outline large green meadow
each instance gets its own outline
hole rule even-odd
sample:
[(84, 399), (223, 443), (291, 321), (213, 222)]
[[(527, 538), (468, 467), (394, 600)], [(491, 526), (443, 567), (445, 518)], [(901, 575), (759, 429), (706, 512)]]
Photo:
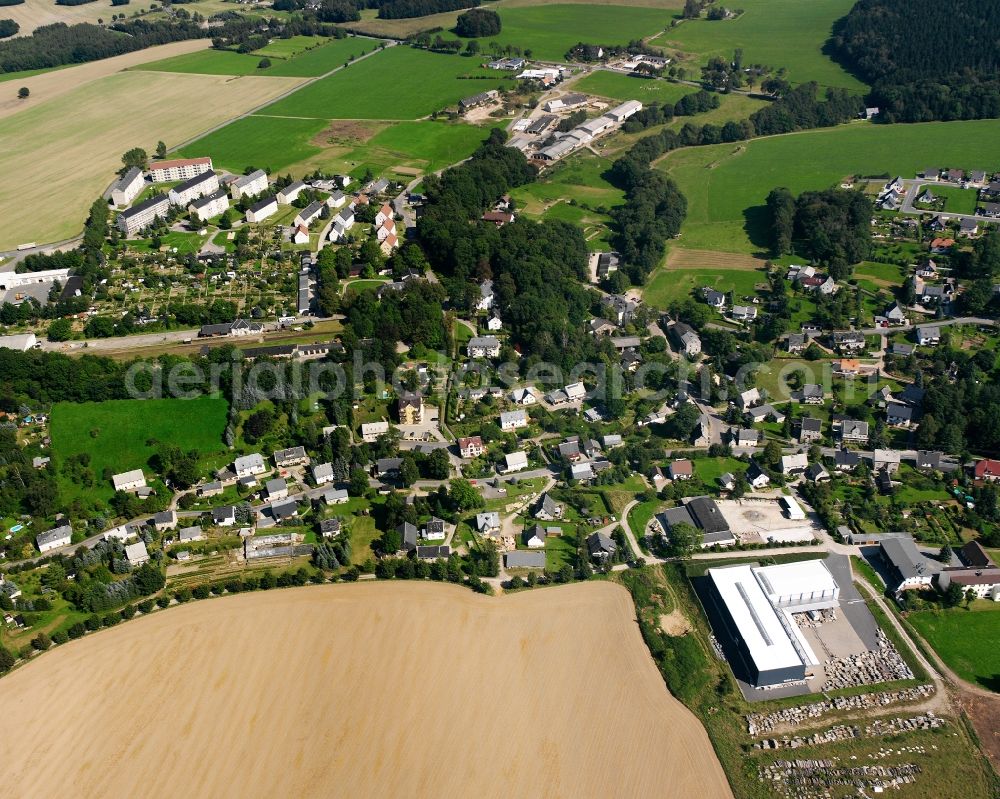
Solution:
[(777, 69), (786, 68), (789, 79), (795, 82), (815, 81), (823, 86), (842, 87), (861, 93), (867, 90), (865, 86), (822, 52), (823, 45), (829, 37), (834, 22), (848, 13), (855, 0), (755, 0), (739, 6), (745, 10), (737, 19), (714, 21), (704, 19), (685, 21), (654, 40), (652, 44), (678, 50), (693, 57), (698, 65), (706, 63), (710, 57), (718, 55), (730, 60), (736, 48), (742, 48), (744, 64), (761, 63)]
[[(380, 42), (372, 39), (350, 37), (345, 39), (313, 40), (314, 45), (306, 49), (302, 40), (310, 37), (294, 37), (289, 40), (277, 40), (255, 53), (243, 54), (228, 50), (209, 49), (152, 62), (134, 68), (138, 70), (168, 72), (241, 76), (315, 77), (327, 73), (348, 61), (376, 48)], [(265, 55), (272, 65), (264, 70), (258, 66)]]
[(943, 611), (924, 611), (908, 614), (907, 619), (928, 642), (951, 669), (964, 679), (995, 691), (1000, 691), (1000, 604), (978, 601), (968, 610), (962, 607)]
[(484, 51), (491, 42), (519, 47), (522, 51), (530, 50), (533, 58), (545, 60), (562, 61), (568, 49), (580, 42), (596, 44), (623, 44), (648, 37), (668, 27), (675, 13), (673, 9), (664, 9), (615, 5), (572, 4), (568, 3), (517, 7), (500, 6), (496, 9), (501, 18), (502, 28), (500, 35), (479, 39)]
[(404, 46), (396, 46), (300, 89), (291, 95), (268, 106), (263, 113), (276, 116), (308, 117), (322, 119), (417, 119), (456, 103), (461, 98), (510, 84), (499, 73), (483, 69), (479, 60), (452, 54), (433, 53)]
[(432, 172), (461, 160), (470, 155), (488, 136), (489, 129), (457, 122), (411, 121), (383, 125), (375, 122), (363, 124), (348, 123), (349, 127), (343, 130), (336, 124), (331, 128), (327, 120), (255, 115), (237, 120), (185, 147), (180, 154), (187, 156), (210, 153), (216, 164), (235, 172), (241, 172), (251, 166), (269, 168), (273, 173), (288, 170), (301, 173), (315, 169), (360, 174), (369, 169), (376, 174), (400, 168), (418, 173)]
[(901, 125), (878, 125), (861, 122), (835, 128), (769, 137), (738, 143), (688, 148), (672, 152), (657, 164), (674, 178), (688, 199), (688, 213), (679, 244), (687, 248), (749, 253), (766, 246), (764, 202), (771, 188), (785, 186), (795, 193), (832, 187), (850, 175), (914, 174), (928, 164), (992, 171), (997, 168), (1000, 148), (1000, 126), (993, 120)]
[[(114, 474), (142, 467), (150, 477), (148, 461), (157, 450), (158, 443), (174, 445), (185, 451), (196, 450), (203, 454), (219, 453), (224, 450), (223, 435), (226, 423), (228, 406), (225, 399), (201, 397), (194, 399), (124, 400), (84, 403), (58, 403), (53, 406), (51, 417), (51, 434), (53, 458), (58, 468), (71, 456), (85, 453), (90, 456), (90, 467), (96, 478), (95, 494), (107, 498), (113, 494), (111, 483), (103, 477), (105, 469)], [(70, 496), (82, 492), (84, 488), (71, 483), (62, 487)]]
[(587, 75), (575, 83), (573, 88), (582, 92), (618, 100), (638, 100), (646, 106), (652, 103), (673, 104), (682, 97), (695, 91), (691, 86), (673, 83), (662, 79), (654, 79), (634, 76), (604, 70), (600, 70)]
[(294, 164), (304, 161), (319, 152), (321, 148), (313, 144), (313, 139), (327, 126), (325, 120), (284, 117), (251, 116), (238, 119), (183, 148), (179, 154), (188, 157), (209, 154), (216, 165), (241, 174), (246, 167), (270, 168), (274, 172), (282, 171)]

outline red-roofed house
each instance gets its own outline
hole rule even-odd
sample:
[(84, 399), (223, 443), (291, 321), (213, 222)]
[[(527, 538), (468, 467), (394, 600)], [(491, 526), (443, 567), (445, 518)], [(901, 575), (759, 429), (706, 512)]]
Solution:
[(1000, 461), (991, 459), (984, 459), (976, 462), (974, 469), (974, 475), (976, 479), (981, 480), (997, 481), (1000, 480)]
[(398, 238), (395, 234), (391, 234), (381, 242), (380, 247), (383, 254), (387, 256), (392, 253), (394, 249), (398, 246)]
[(480, 456), (486, 451), (482, 439), (478, 436), (467, 437), (459, 438), (458, 442), (460, 451), (461, 457), (466, 458), (472, 458)]
[(187, 180), (214, 169), (211, 157), (154, 161), (149, 168), (149, 175), (152, 182), (169, 182)]
[(387, 202), (380, 209), (375, 218), (375, 226), (381, 226), (387, 220), (391, 220), (393, 217), (393, 211)]
[(931, 243), (931, 252), (938, 254), (947, 252), (954, 246), (955, 242), (952, 238), (935, 238)]

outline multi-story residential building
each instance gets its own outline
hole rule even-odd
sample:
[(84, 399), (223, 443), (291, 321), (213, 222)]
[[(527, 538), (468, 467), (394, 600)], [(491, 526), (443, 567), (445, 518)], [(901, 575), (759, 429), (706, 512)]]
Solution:
[(266, 172), (261, 168), (249, 174), (241, 176), (231, 183), (230, 188), (233, 199), (238, 200), (244, 197), (255, 197), (267, 190), (268, 184), (268, 180)]
[(276, 213), (278, 209), (278, 204), (276, 198), (272, 196), (263, 199), (252, 205), (246, 212), (246, 220), (251, 223), (259, 222)]
[(201, 197), (218, 191), (220, 187), (217, 175), (213, 172), (205, 172), (191, 178), (170, 189), (167, 194), (172, 205), (184, 206)]
[(170, 201), (166, 195), (159, 194), (119, 214), (117, 222), (120, 231), (127, 237), (133, 237), (153, 223), (156, 219), (165, 217), (169, 213)]
[(132, 167), (124, 173), (124, 175), (111, 187), (111, 200), (117, 206), (127, 206), (141, 192), (145, 184), (142, 171), (136, 167)]
[(204, 221), (224, 213), (229, 207), (229, 199), (225, 191), (221, 189), (213, 193), (205, 196), (192, 202), (189, 206), (189, 211), (195, 215), (199, 220)]
[(152, 182), (171, 182), (188, 180), (205, 172), (213, 172), (213, 165), (210, 157), (201, 157), (190, 159), (165, 160), (153, 163), (149, 169), (149, 175)]

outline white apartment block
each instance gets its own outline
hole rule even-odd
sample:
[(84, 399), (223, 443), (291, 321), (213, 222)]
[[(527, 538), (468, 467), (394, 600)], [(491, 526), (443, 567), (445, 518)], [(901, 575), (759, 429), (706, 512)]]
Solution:
[(207, 172), (195, 176), (170, 189), (168, 195), (171, 203), (178, 206), (186, 206), (196, 199), (219, 191), (220, 187), (217, 175), (213, 172)]
[(303, 181), (295, 181), (277, 192), (277, 199), (280, 204), (291, 204), (307, 186)]
[(154, 182), (171, 182), (188, 180), (200, 174), (213, 171), (213, 165), (210, 157), (199, 157), (201, 158), (171, 160), (155, 162), (149, 168), (150, 179)]
[(269, 217), (277, 212), (278, 208), (277, 200), (273, 196), (264, 199), (256, 203), (249, 208), (246, 213), (246, 220), (251, 223), (259, 222)]
[(136, 167), (132, 167), (112, 186), (111, 193), (111, 199), (114, 204), (119, 207), (128, 205), (142, 190), (145, 184), (142, 171)]
[(117, 223), (120, 231), (127, 237), (133, 237), (153, 223), (156, 219), (164, 217), (169, 213), (170, 201), (166, 195), (161, 194), (134, 206), (118, 215)]
[(266, 173), (261, 168), (247, 175), (244, 175), (233, 181), (230, 187), (233, 199), (238, 200), (244, 197), (254, 197), (267, 190), (268, 184), (268, 178)]
[(324, 202), (314, 201), (298, 213), (293, 222), (296, 227), (304, 226), (308, 228), (321, 214), (325, 206)]
[(199, 220), (204, 221), (224, 213), (229, 207), (229, 199), (225, 191), (220, 189), (220, 190), (192, 202), (189, 207), (189, 211), (195, 215)]

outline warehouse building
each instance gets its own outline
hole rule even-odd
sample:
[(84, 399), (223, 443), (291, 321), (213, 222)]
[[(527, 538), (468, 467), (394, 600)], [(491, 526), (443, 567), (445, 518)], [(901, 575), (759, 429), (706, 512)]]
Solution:
[(707, 573), (711, 583), (706, 599), (715, 612), (714, 630), (718, 638), (727, 642), (736, 653), (748, 681), (759, 688), (769, 688), (804, 681), (808, 669), (819, 665), (819, 661), (791, 614), (839, 607), (840, 589), (825, 563), (819, 559), (764, 567), (742, 565), (709, 569)]

